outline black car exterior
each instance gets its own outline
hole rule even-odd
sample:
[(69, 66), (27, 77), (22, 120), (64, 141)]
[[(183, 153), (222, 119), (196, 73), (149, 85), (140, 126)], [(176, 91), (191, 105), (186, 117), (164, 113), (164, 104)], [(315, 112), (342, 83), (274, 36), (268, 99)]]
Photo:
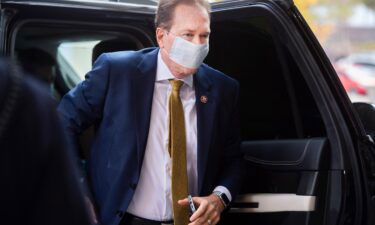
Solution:
[[(241, 193), (230, 209), (223, 217), (222, 224), (295, 225), (366, 225), (375, 224), (375, 146), (373, 141), (349, 99), (325, 53), (292, 1), (288, 0), (239, 0), (212, 4), (212, 35), (210, 39), (210, 53), (205, 62), (238, 80), (241, 86), (242, 149), (246, 162), (246, 175)], [(153, 21), (155, 5), (121, 3), (97, 1), (38, 0), (32, 1), (2, 0), (0, 20), (0, 51), (2, 56), (7, 56), (19, 61), (21, 65), (41, 65), (49, 59), (53, 79), (47, 82), (57, 99), (83, 79), (80, 70), (85, 70), (75, 63), (78, 59), (81, 64), (91, 64), (102, 52), (139, 49), (156, 45)], [(93, 129), (83, 135), (81, 157), (85, 158), (89, 154), (90, 136), (94, 135)], [(29, 57), (34, 54), (44, 57)]]

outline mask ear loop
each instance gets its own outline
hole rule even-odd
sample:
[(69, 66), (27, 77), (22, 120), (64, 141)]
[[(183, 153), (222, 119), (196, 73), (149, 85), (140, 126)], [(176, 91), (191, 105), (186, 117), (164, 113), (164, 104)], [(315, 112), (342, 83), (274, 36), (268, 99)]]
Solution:
[[(160, 49), (165, 52), (168, 57), (170, 57), (169, 53), (165, 48), (165, 47), (161, 48)], [(175, 35), (173, 33), (165, 29), (166, 36), (167, 35), (172, 34)]]
[(167, 35), (171, 34), (175, 37), (179, 36), (175, 34), (170, 31), (166, 31)]
[(161, 50), (165, 52), (168, 57), (169, 57), (169, 55), (168, 50), (167, 52), (165, 48), (160, 48)]

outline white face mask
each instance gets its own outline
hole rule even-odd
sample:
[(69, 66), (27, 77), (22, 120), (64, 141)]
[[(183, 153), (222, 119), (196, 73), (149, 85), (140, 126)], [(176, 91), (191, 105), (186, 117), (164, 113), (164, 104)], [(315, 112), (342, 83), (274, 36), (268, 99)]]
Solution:
[(175, 38), (171, 48), (169, 54), (170, 59), (176, 63), (187, 68), (191, 68), (195, 69), (199, 67), (203, 62), (203, 61), (208, 54), (209, 50), (209, 45), (208, 43), (199, 45), (186, 40), (182, 38), (177, 36)]

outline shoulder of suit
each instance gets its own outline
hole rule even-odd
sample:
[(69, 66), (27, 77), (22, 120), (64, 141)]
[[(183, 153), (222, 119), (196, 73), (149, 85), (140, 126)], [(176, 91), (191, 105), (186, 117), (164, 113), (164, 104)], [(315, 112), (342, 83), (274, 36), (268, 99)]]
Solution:
[(205, 71), (205, 72), (213, 82), (219, 82), (228, 85), (228, 84), (238, 86), (238, 81), (224, 73), (207, 65), (208, 64), (202, 64), (202, 66)]
[(113, 66), (119, 65), (120, 66), (135, 66), (135, 67), (140, 63), (143, 58), (144, 55), (156, 49), (157, 48), (146, 48), (141, 50), (133, 51), (120, 51), (107, 53), (103, 53), (100, 57), (106, 57), (106, 59), (112, 67)]

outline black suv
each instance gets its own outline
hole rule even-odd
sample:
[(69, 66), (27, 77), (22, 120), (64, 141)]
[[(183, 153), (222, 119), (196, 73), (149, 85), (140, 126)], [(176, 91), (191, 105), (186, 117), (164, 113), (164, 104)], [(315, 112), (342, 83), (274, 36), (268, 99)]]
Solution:
[[(371, 105), (351, 103), (326, 55), (301, 15), (291, 0), (236, 0), (213, 4), (210, 45), (211, 50), (205, 62), (238, 80), (241, 86), (242, 149), (246, 162), (246, 175), (241, 193), (223, 219), (221, 224), (250, 225), (342, 225), (375, 224), (375, 147), (373, 139), (375, 110)], [(139, 49), (156, 45), (154, 24), (155, 4), (129, 4), (124, 2), (69, 0), (1, 0), (0, 35), (0, 51), (3, 56), (9, 56), (17, 61), (28, 71), (35, 74), (48, 85), (52, 94), (57, 100), (84, 78), (85, 73), (91, 69), (92, 63), (103, 52)], [(95, 133), (88, 131), (82, 137), (82, 158), (87, 157), (90, 138)]]

